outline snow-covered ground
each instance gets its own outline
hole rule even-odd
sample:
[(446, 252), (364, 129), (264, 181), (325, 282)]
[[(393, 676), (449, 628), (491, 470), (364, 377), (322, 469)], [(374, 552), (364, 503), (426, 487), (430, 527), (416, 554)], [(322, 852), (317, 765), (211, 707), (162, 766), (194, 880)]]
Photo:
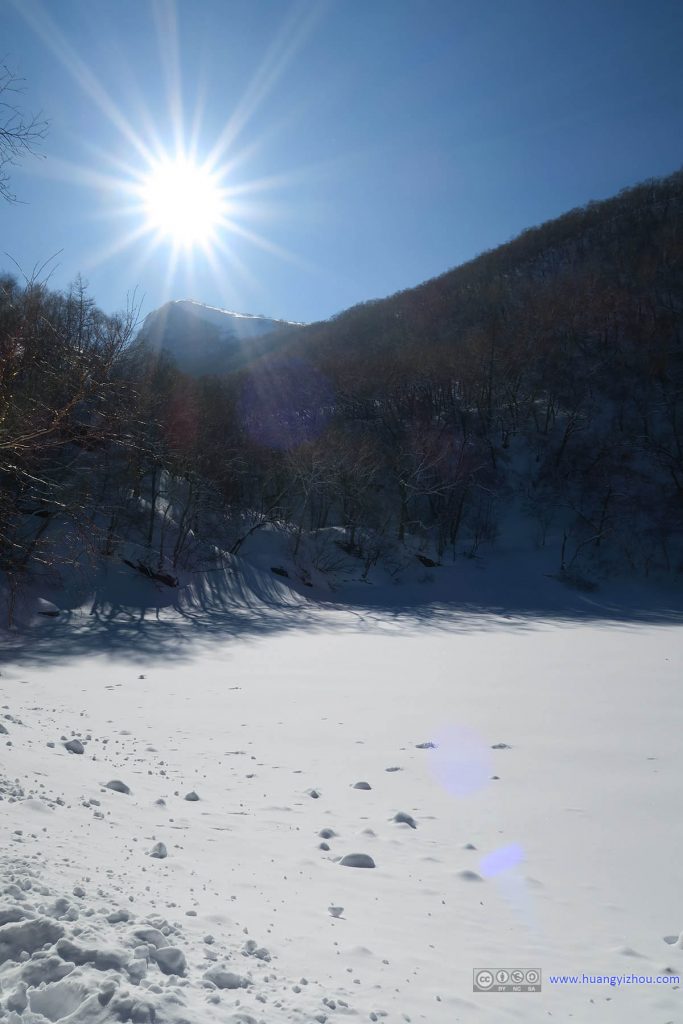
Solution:
[[(13, 1024), (141, 1022), (257, 1022), (426, 1021), (435, 1024), (562, 1021), (652, 1024), (683, 1021), (679, 972), (683, 973), (683, 774), (681, 766), (683, 630), (673, 616), (603, 614), (593, 595), (578, 598), (587, 614), (538, 615), (452, 609), (392, 610), (386, 600), (364, 610), (320, 602), (314, 593), (268, 609), (245, 603), (242, 617), (203, 632), (187, 620), (129, 621), (108, 651), (76, 621), (15, 647), (0, 676), (1, 770), (0, 1018)], [(473, 993), (473, 968), (541, 968), (543, 989), (535, 993)], [(549, 976), (652, 976), (652, 983), (552, 984)], [(343, 864), (350, 854), (367, 854), (375, 868)], [(81, 741), (83, 753), (66, 749), (72, 738)]]

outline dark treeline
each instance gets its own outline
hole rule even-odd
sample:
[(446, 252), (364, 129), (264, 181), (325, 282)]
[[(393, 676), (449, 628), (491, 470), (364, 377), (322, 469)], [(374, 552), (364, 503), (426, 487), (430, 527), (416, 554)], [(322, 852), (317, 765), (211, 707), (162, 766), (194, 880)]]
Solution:
[[(109, 318), (97, 310), (79, 283), (65, 296), (34, 283), (21, 287), (9, 277), (0, 282), (0, 569), (15, 589), (32, 573), (106, 556), (118, 557), (133, 536), (146, 564), (168, 572), (218, 548), (236, 551), (246, 535), (267, 521), (290, 530), (294, 555), (304, 539), (335, 535), (334, 547), (360, 559), (365, 570), (403, 544), (440, 559), (470, 553), (495, 540), (511, 517), (525, 518), (530, 538), (557, 546), (557, 568), (568, 574), (625, 567), (638, 572), (680, 572), (683, 564), (683, 172), (575, 210), (412, 290), (355, 307), (332, 319), (288, 334), (274, 352), (231, 374), (191, 378), (135, 337), (135, 312)], [(319, 562), (322, 569), (336, 557), (320, 539)]]

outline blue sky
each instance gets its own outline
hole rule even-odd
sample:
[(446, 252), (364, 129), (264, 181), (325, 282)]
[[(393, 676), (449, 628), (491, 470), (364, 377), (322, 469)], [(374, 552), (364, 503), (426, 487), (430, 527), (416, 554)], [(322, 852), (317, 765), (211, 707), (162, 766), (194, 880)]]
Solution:
[[(683, 164), (683, 4), (678, 0), (447, 0), (305, 0), (177, 0), (176, 4), (138, 0), (0, 0), (0, 54), (26, 80), (22, 106), (43, 112), (51, 124), (40, 159), (27, 159), (11, 176), (21, 204), (0, 206), (0, 269), (12, 269), (14, 259), (26, 273), (56, 252), (51, 285), (62, 288), (81, 271), (100, 307), (113, 312), (136, 287), (146, 313), (169, 298), (192, 298), (231, 309), (305, 321), (325, 318), (352, 304), (417, 284), (564, 211), (644, 179), (672, 172)], [(146, 232), (144, 210), (132, 207), (127, 187), (147, 171), (150, 153), (175, 152), (179, 136), (201, 162), (222, 142), (215, 169), (230, 194), (230, 226), (221, 230), (208, 256), (198, 247), (182, 252), (171, 269), (172, 243)]]

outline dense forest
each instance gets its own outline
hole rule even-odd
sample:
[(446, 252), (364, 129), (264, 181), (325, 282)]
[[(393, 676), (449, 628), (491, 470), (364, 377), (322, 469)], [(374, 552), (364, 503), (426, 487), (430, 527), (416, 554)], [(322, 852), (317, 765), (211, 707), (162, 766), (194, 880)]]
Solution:
[(114, 317), (99, 312), (80, 281), (65, 295), (39, 283), (0, 279), (0, 568), (13, 595), (34, 577), (122, 558), (172, 584), (178, 567), (207, 565), (226, 551), (237, 552), (245, 537), (268, 522), (289, 533), (295, 558), (304, 540), (322, 572), (344, 558), (357, 559), (362, 574), (403, 550), (435, 562), (496, 549), (511, 522), (526, 524), (529, 545), (553, 545), (558, 574), (585, 581), (613, 571), (681, 573), (683, 566), (683, 171), (568, 213), (418, 287), (354, 307), (325, 322), (294, 329), (272, 350), (230, 373), (190, 377), (136, 334), (136, 310)]

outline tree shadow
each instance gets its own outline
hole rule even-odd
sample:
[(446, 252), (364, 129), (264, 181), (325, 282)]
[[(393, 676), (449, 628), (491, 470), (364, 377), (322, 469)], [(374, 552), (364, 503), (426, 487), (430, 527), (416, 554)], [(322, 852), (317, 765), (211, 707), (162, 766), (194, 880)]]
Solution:
[(683, 592), (675, 583), (614, 580), (590, 591), (575, 590), (548, 574), (530, 569), (522, 571), (513, 563), (493, 562), (486, 568), (474, 562), (436, 569), (421, 581), (418, 577), (401, 584), (368, 584), (356, 578), (335, 592), (302, 586), (295, 579), (287, 581), (241, 562), (239, 567), (187, 575), (177, 590), (139, 577), (122, 567), (100, 572), (94, 583), (75, 585), (52, 595), (63, 610), (58, 618), (38, 617), (12, 631), (0, 631), (0, 659), (21, 666), (47, 666), (88, 655), (98, 655), (139, 664), (168, 659), (190, 660), (231, 640), (251, 642), (291, 630), (306, 632), (341, 631), (350, 634), (379, 631), (399, 636), (414, 635), (427, 629), (464, 633), (484, 630), (529, 631), (550, 623), (567, 626), (582, 624), (627, 628), (643, 625), (683, 625)]

